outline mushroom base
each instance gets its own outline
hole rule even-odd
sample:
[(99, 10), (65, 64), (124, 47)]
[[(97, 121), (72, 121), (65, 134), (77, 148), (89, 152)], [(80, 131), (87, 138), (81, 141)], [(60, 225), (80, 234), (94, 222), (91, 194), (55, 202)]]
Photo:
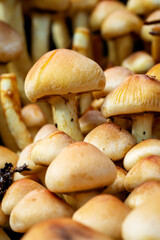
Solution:
[(153, 118), (153, 114), (151, 113), (146, 114), (148, 113), (145, 114), (136, 116), (133, 116), (132, 119), (132, 134), (135, 138), (137, 142), (138, 143), (146, 139), (152, 138), (152, 128)]
[(83, 136), (81, 132), (78, 119), (76, 102), (75, 95), (63, 95), (62, 97), (58, 96), (52, 97), (49, 102), (52, 104), (53, 117), (53, 121), (55, 125), (59, 130), (63, 131), (73, 138), (73, 139), (77, 141), (81, 141), (83, 140)]

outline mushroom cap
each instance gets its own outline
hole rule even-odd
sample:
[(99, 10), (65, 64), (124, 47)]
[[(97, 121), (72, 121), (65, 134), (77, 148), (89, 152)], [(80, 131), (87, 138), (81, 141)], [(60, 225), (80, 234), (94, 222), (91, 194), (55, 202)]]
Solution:
[(101, 33), (104, 38), (108, 40), (109, 39), (120, 37), (127, 34), (134, 33), (139, 34), (142, 26), (142, 21), (139, 17), (134, 14), (130, 12), (125, 9), (119, 9), (121, 10), (117, 10), (110, 14), (103, 22), (101, 26)]
[(118, 9), (125, 8), (125, 5), (123, 3), (116, 1), (110, 1), (106, 0), (108, 1), (104, 1), (98, 2), (98, 3), (93, 10), (90, 16), (90, 26), (93, 31), (100, 30), (101, 26), (102, 23), (107, 16), (113, 12)]
[(154, 61), (153, 57), (151, 55), (144, 51), (140, 51), (136, 52), (132, 54), (128, 57), (122, 62), (122, 66), (127, 68), (134, 72), (134, 73), (141, 74), (145, 73), (155, 64)]
[[(61, 1), (57, 0), (45, 0), (41, 1), (37, 0), (29, 0), (25, 1), (24, 0), (24, 4), (27, 9), (29, 8), (27, 7), (32, 8), (36, 8), (44, 10), (59, 11), (63, 11), (68, 9), (70, 5), (70, 0), (65, 0)], [(26, 5), (25, 3), (26, 2)]]
[(20, 232), (25, 232), (35, 224), (43, 220), (49, 219), (50, 218), (67, 217), (71, 217), (73, 213), (73, 211), (71, 207), (61, 199), (47, 190), (48, 189), (36, 189), (26, 194), (14, 207), (11, 213), (10, 218), (10, 225), (13, 231)]
[(151, 155), (155, 155), (160, 156), (160, 140), (158, 139), (148, 139), (141, 142), (136, 145), (125, 155), (124, 159), (123, 164), (126, 170), (128, 171), (137, 163), (144, 158), (149, 156)]
[(22, 51), (22, 40), (19, 34), (11, 27), (6, 23), (1, 21), (0, 22), (0, 62), (2, 63), (6, 63), (10, 61), (14, 60), (19, 56)]
[(146, 75), (142, 75), (134, 74), (127, 78), (116, 88), (110, 93), (109, 93), (105, 99), (101, 108), (101, 109), (103, 116), (107, 118), (112, 116), (121, 115), (134, 114), (138, 113), (151, 112), (159, 112), (160, 110), (160, 97), (159, 99), (160, 91), (160, 82), (154, 78), (152, 78)]
[(106, 97), (106, 95), (119, 85), (121, 82), (125, 80), (125, 78), (126, 78), (132, 74), (133, 74), (133, 72), (127, 68), (122, 66), (114, 66), (116, 67), (109, 68), (104, 71), (105, 79), (106, 79), (106, 83), (104, 89), (101, 91), (97, 91), (93, 92), (93, 96), (96, 98), (102, 97)]
[(40, 129), (37, 133), (34, 139), (34, 142), (36, 142), (44, 138), (52, 132), (55, 131), (59, 130), (54, 126), (56, 125), (50, 124), (45, 124), (44, 126), (40, 128)]
[(17, 154), (9, 149), (5, 147), (0, 145), (0, 168), (3, 168), (5, 165), (5, 163), (12, 163), (15, 168), (18, 160), (18, 154)]
[(130, 212), (123, 222), (122, 227), (122, 235), (124, 240), (133, 240), (148, 239), (152, 239), (156, 240), (160, 239), (160, 231), (159, 227), (160, 223), (160, 203), (159, 205), (160, 199), (160, 193), (155, 193), (157, 194), (153, 194), (153, 196), (144, 203)]
[(34, 65), (29, 72), (26, 77), (25, 84), (25, 91), (27, 96), (31, 101), (35, 101), (42, 98), (51, 96), (56, 95), (60, 95), (72, 93), (78, 93), (91, 91), (98, 90), (102, 90), (105, 85), (105, 77), (103, 71), (97, 63), (86, 57), (72, 50), (64, 49), (57, 49), (59, 50), (54, 50), (47, 53), (40, 58)]
[(106, 194), (102, 194), (93, 198), (80, 208), (73, 214), (73, 220), (74, 220), (94, 229), (105, 234), (110, 237), (116, 240), (121, 239), (121, 226), (122, 222), (126, 216), (129, 212), (129, 208), (122, 202), (118, 199), (111, 195)]
[(37, 104), (29, 104), (25, 106), (21, 109), (21, 113), (23, 120), (27, 127), (41, 127), (46, 123), (46, 119), (44, 114), (41, 109)]
[(158, 9), (156, 8), (160, 7), (160, 2), (156, 0), (155, 1), (151, 0), (145, 0), (141, 1), (137, 0), (128, 0), (127, 3), (127, 9), (130, 11), (136, 13), (134, 14), (138, 14), (142, 15), (147, 14), (155, 9)]
[(94, 129), (85, 137), (84, 141), (89, 143), (92, 144), (98, 148), (107, 156), (114, 161), (116, 161), (122, 159), (131, 148), (136, 144), (136, 140), (135, 139), (129, 132), (124, 129), (113, 123), (104, 123), (106, 124), (102, 124)]
[(135, 188), (141, 184), (148, 181), (153, 180), (160, 181), (160, 156), (152, 155), (141, 160), (133, 166), (127, 174), (124, 181), (124, 184), (127, 191), (130, 192)]
[(155, 65), (146, 73), (146, 75), (154, 77), (158, 80), (160, 81), (160, 63), (159, 63)]
[(52, 240), (54, 239), (59, 240), (63, 240), (67, 238), (69, 239), (80, 240), (112, 240), (112, 239), (92, 229), (87, 227), (84, 225), (72, 220), (73, 219), (67, 218), (60, 218), (56, 219), (51, 219), (43, 221), (34, 225), (22, 238), (22, 240), (36, 240), (34, 239), (43, 240)]
[(7, 190), (2, 200), (2, 209), (5, 214), (10, 215), (13, 208), (20, 200), (21, 199), (29, 192), (30, 192), (35, 189), (40, 189), (44, 188), (42, 185), (30, 179), (20, 179), (22, 180), (18, 180), (12, 183), (10, 187)]
[(160, 26), (159, 19), (160, 21), (160, 11), (159, 9), (153, 12), (147, 17), (143, 26), (142, 25), (141, 34), (141, 38), (145, 40), (146, 41), (152, 41), (153, 37), (150, 33), (152, 31), (153, 27), (158, 26)]
[[(5, 214), (2, 210), (2, 205), (0, 202), (0, 226), (2, 226), (6, 223), (8, 222), (9, 216)], [(1, 236), (0, 234), (0, 238), (1, 240)]]
[(141, 205), (151, 197), (153, 197), (151, 196), (157, 192), (160, 192), (160, 182), (153, 180), (151, 180), (139, 185), (131, 192), (127, 198), (126, 197), (125, 203), (128, 207), (133, 208), (137, 207)]
[(93, 9), (96, 4), (97, 4), (98, 0), (70, 0), (70, 7), (71, 11), (89, 11)]
[(51, 133), (45, 138), (36, 142), (31, 152), (31, 153), (30, 157), (33, 162), (37, 165), (37, 164), (47, 166), (51, 163), (60, 152), (63, 148), (69, 145), (75, 141), (68, 135), (65, 132), (61, 131), (54, 131)]
[(116, 168), (113, 162), (106, 156), (97, 148), (91, 144), (83, 142), (76, 142), (64, 148), (49, 166), (47, 170), (45, 180), (47, 188), (51, 191), (60, 193), (81, 191), (94, 189), (109, 185), (115, 180), (116, 176)]

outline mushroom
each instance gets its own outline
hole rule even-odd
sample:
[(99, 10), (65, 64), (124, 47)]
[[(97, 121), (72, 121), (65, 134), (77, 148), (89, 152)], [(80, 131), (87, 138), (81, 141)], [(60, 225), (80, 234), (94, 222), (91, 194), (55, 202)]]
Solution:
[(124, 181), (124, 185), (127, 191), (130, 192), (135, 188), (141, 184), (148, 181), (153, 180), (160, 181), (160, 156), (153, 155), (147, 156), (149, 157), (144, 158), (134, 165), (127, 174)]
[[(9, 216), (7, 214), (6, 215), (2, 209), (2, 203), (0, 203), (0, 226), (2, 226), (8, 222), (9, 218)], [(0, 237), (0, 239), (1, 239), (1, 238)]]
[(74, 139), (77, 140), (82, 140), (83, 138), (79, 125), (78, 120), (76, 103), (75, 98), (75, 94), (80, 93), (86, 92), (90, 91), (103, 89), (105, 82), (105, 78), (102, 69), (95, 62), (76, 52), (71, 50), (63, 49), (54, 50), (47, 53), (33, 66), (27, 75), (25, 82), (25, 91), (27, 96), (30, 100), (34, 102), (40, 100), (47, 99), (52, 104), (53, 110), (53, 114), (55, 126), (60, 130), (64, 131)]
[(146, 52), (144, 51), (140, 51), (133, 53), (125, 59), (123, 60), (122, 65), (122, 66), (127, 68), (135, 73), (140, 74), (144, 74), (152, 67), (153, 67), (155, 63), (152, 56)]
[(55, 239), (58, 240), (62, 240), (66, 239), (66, 235), (69, 239), (80, 240), (78, 239), (85, 240), (112, 240), (112, 239), (92, 229), (87, 227), (84, 225), (72, 220), (71, 218), (63, 218), (55, 219), (51, 218), (53, 219), (46, 220), (36, 224), (22, 237), (22, 240), (35, 240), (33, 239), (46, 240), (44, 239), (51, 240)]
[(116, 240), (121, 239), (121, 225), (123, 221), (129, 212), (130, 209), (122, 202), (118, 199), (111, 195), (105, 194), (101, 194), (91, 199), (84, 205), (76, 211), (73, 215), (73, 220), (74, 220), (83, 224), (112, 238)]
[(34, 139), (34, 142), (36, 142), (44, 138), (52, 132), (55, 131), (59, 130), (54, 126), (56, 125), (50, 124), (45, 124), (44, 126), (40, 128), (40, 129), (37, 133)]
[(116, 161), (122, 159), (131, 148), (136, 144), (136, 140), (135, 139), (129, 132), (124, 129), (113, 123), (105, 123), (100, 125), (94, 129), (85, 137), (84, 141), (89, 143), (92, 144), (98, 148), (107, 156), (114, 161)]
[(126, 199), (124, 203), (129, 207), (131, 208), (135, 208), (141, 205), (149, 199), (154, 194), (158, 192), (160, 192), (160, 182), (153, 180), (149, 180), (151, 181), (144, 182), (144, 183), (137, 186), (129, 195)]
[(104, 155), (100, 150), (91, 144), (83, 142), (75, 142), (64, 148), (57, 156), (54, 160), (49, 166), (47, 170), (45, 180), (47, 188), (52, 192), (63, 193), (81, 191), (90, 190), (103, 187), (112, 184), (116, 177), (116, 168), (113, 162), (109, 158), (109, 157)]
[(71, 217), (73, 213), (73, 211), (71, 207), (61, 199), (54, 194), (48, 191), (48, 190), (44, 188), (42, 189), (36, 189), (28, 193), (22, 198), (18, 202), (14, 207), (10, 215), (10, 225), (12, 230), (17, 232), (21, 232), (22, 233), (27, 231), (35, 224), (43, 220), (46, 220), (52, 218), (67, 217)]
[(132, 121), (132, 135), (136, 138), (137, 142), (150, 138), (152, 138), (152, 124), (153, 120), (154, 112), (156, 113), (160, 111), (160, 103), (159, 99), (160, 87), (160, 82), (154, 78), (150, 77), (146, 75), (140, 75), (136, 74), (130, 76), (126, 79), (106, 97), (101, 109), (103, 116), (107, 118), (115, 116), (127, 116), (131, 117)]
[(141, 142), (136, 145), (125, 155), (124, 159), (123, 164), (126, 170), (128, 171), (137, 163), (144, 158), (145, 158), (151, 155), (155, 155), (160, 156), (160, 140), (156, 139), (148, 139)]
[(135, 13), (135, 14), (142, 15), (146, 15), (156, 9), (160, 7), (160, 3), (159, 1), (149, 0), (151, 1), (145, 0), (141, 1), (137, 0), (128, 0), (127, 2), (127, 6), (126, 6), (128, 10)]
[(9, 149), (5, 147), (0, 145), (0, 168), (4, 168), (6, 162), (7, 163), (11, 163), (15, 169), (18, 159), (18, 155), (16, 153)]

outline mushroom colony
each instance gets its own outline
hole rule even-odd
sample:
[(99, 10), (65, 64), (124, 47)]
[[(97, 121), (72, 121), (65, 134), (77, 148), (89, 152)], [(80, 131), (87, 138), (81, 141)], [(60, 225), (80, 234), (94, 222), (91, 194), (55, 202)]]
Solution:
[(0, 0), (0, 240), (160, 240), (160, 0), (4, 0)]

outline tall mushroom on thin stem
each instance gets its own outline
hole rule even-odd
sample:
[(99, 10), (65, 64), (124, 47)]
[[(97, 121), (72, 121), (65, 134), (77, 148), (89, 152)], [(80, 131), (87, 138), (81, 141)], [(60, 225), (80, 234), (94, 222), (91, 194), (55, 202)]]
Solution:
[(33, 102), (47, 99), (51, 104), (54, 112), (53, 116), (53, 120), (58, 129), (64, 131), (74, 139), (78, 141), (83, 139), (82, 133), (81, 133), (78, 121), (77, 110), (75, 98), (75, 94), (97, 90), (103, 89), (105, 83), (105, 79), (104, 74), (102, 70), (97, 63), (82, 55), (71, 50), (63, 49), (57, 49), (59, 50), (54, 50), (47, 53), (40, 58), (31, 69), (27, 75), (25, 82), (25, 91), (28, 98)]
[(160, 100), (159, 96), (160, 92), (160, 82), (154, 78), (150, 77), (146, 75), (135, 75), (130, 76), (116, 88), (106, 97), (101, 109), (104, 117), (121, 116), (126, 115), (132, 119), (132, 133), (135, 138), (139, 142), (145, 139), (152, 138), (152, 125), (154, 113), (160, 112)]

